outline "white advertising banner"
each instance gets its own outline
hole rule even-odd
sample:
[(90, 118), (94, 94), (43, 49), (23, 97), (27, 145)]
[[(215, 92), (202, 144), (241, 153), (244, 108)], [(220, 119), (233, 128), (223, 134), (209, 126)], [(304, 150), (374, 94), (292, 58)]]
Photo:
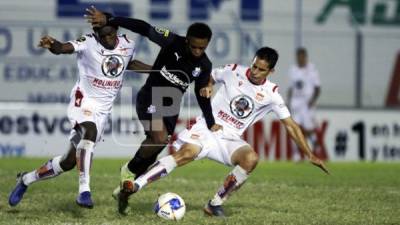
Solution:
[[(318, 128), (316, 129), (315, 154), (324, 159), (332, 161), (357, 161), (361, 160), (372, 161), (400, 161), (400, 118), (397, 111), (380, 111), (320, 110), (317, 112), (318, 118)], [(70, 128), (70, 124), (66, 114), (66, 105), (26, 104), (0, 104), (0, 157), (25, 156), (33, 157), (58, 155), (65, 152), (69, 143), (68, 139)], [(134, 154), (144, 137), (143, 129), (133, 107), (115, 107), (111, 119), (112, 123), (107, 126), (102, 141), (96, 146), (95, 157), (130, 157)], [(271, 160), (292, 160), (301, 157), (285, 132), (284, 128), (272, 114), (265, 117), (265, 119), (257, 123), (244, 134), (244, 138), (252, 145), (262, 159)], [(194, 110), (182, 109), (179, 123), (176, 129), (177, 132), (183, 130), (190, 120), (194, 119), (199, 112), (198, 108)], [(163, 154), (167, 154), (169, 148)]]

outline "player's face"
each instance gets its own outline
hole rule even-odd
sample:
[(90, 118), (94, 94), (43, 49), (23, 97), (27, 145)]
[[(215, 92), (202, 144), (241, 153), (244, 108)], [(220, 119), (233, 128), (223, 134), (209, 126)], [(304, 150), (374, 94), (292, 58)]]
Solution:
[(260, 59), (256, 56), (254, 59), (252, 64), (251, 67), (249, 79), (252, 83), (257, 84), (262, 84), (266, 78), (270, 73), (274, 71), (274, 69), (271, 69), (269, 68), (269, 64), (266, 60)]
[(97, 32), (100, 42), (105, 48), (110, 49), (114, 49), (117, 43), (117, 34), (116, 29), (110, 26), (106, 26), (102, 28)]
[(208, 39), (197, 38), (193, 37), (188, 37), (187, 41), (189, 52), (190, 50), (191, 55), (197, 58), (201, 57), (204, 53), (208, 45), (209, 41)]
[(307, 58), (306, 54), (302, 53), (298, 53), (297, 56), (297, 62), (299, 67), (304, 67), (307, 63)]

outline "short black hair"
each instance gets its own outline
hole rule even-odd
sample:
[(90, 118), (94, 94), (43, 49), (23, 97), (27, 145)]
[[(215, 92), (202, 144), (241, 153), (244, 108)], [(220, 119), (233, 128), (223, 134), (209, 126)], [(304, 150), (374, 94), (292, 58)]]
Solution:
[(210, 28), (207, 24), (198, 22), (191, 24), (187, 30), (187, 31), (186, 37), (193, 37), (203, 39), (207, 39), (209, 42), (212, 36), (212, 32)]
[(275, 49), (268, 47), (265, 47), (258, 49), (255, 55), (257, 58), (265, 60), (269, 64), (269, 68), (272, 69), (274, 68), (277, 62), (279, 57), (278, 53)]
[(302, 47), (298, 47), (300, 48), (297, 48), (296, 53), (297, 55), (304, 54), (306, 56), (307, 56), (307, 52), (306, 48)]

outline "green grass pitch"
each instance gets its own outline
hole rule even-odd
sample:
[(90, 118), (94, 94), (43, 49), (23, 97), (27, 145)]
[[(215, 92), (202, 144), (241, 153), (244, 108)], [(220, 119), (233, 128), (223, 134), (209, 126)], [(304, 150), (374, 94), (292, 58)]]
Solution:
[[(202, 207), (222, 183), (230, 168), (205, 159), (175, 170), (171, 175), (150, 185), (132, 197), (130, 201), (132, 210), (128, 216), (117, 215), (115, 202), (111, 196), (111, 192), (118, 182), (119, 166), (126, 160), (110, 159), (95, 159), (92, 169), (91, 184), (95, 208), (90, 210), (78, 207), (75, 203), (77, 192), (77, 173), (75, 169), (56, 178), (33, 184), (28, 190), (22, 202), (15, 208), (8, 207), (8, 195), (15, 183), (15, 176), (18, 171), (31, 170), (44, 163), (47, 159), (3, 158), (0, 162), (0, 224), (69, 224), (73, 225), (84, 224), (191, 224), (248, 224), (252, 225), (265, 224), (321, 225), (354, 224), (367, 225), (400, 224), (400, 163), (328, 163), (332, 175), (328, 176), (308, 163), (281, 163), (261, 162), (245, 184), (239, 191), (234, 193), (225, 205), (225, 210), (228, 217), (224, 219), (206, 217), (202, 211)], [(159, 218), (152, 212), (153, 205), (158, 195), (167, 192), (176, 192), (185, 200), (187, 207), (186, 216), (180, 221), (166, 221)]]

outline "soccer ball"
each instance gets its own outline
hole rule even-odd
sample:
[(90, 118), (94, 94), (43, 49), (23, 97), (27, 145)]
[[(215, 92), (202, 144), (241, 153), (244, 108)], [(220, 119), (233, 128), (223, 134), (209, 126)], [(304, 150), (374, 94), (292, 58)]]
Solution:
[(155, 204), (154, 208), (154, 212), (160, 217), (169, 220), (178, 220), (182, 219), (185, 213), (186, 209), (185, 203), (184, 202), (182, 198), (178, 195), (174, 193), (168, 193), (164, 194), (160, 196)]

